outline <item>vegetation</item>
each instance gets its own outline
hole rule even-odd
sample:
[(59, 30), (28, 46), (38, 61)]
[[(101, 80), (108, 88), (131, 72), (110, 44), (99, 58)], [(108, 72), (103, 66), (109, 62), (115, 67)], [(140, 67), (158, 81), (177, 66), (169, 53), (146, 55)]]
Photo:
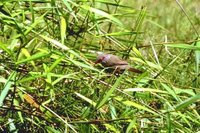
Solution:
[[(94, 132), (188, 132), (186, 133), (200, 131), (200, 103), (199, 105), (200, 93), (199, 67), (200, 61), (200, 41), (198, 32), (200, 28), (200, 11), (198, 1), (184, 0), (180, 1), (157, 0), (153, 1), (129, 0), (56, 0), (0, 0), (0, 7), (0, 93), (0, 132), (78, 132), (83, 133)], [(99, 64), (95, 64), (96, 56), (96, 52), (103, 52), (115, 54), (128, 61), (133, 67), (143, 71), (142, 75), (125, 71), (122, 75), (117, 75), (113, 73), (107, 73), (103, 67)]]

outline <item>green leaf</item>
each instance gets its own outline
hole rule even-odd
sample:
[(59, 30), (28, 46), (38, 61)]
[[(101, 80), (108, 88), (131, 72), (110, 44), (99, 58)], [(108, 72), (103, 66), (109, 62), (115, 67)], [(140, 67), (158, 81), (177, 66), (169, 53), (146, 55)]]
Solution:
[(103, 124), (107, 129), (115, 133), (120, 133), (120, 131), (119, 130), (115, 128), (116, 127), (109, 124)]
[(169, 94), (174, 97), (177, 101), (181, 101), (181, 99), (176, 95), (175, 90), (174, 90), (170, 87), (167, 85), (163, 83), (160, 84), (162, 85), (164, 89), (166, 89)]
[(138, 58), (130, 57), (131, 60), (139, 62), (149, 66), (149, 67), (154, 68), (158, 70), (163, 70), (163, 68), (159, 65), (152, 62), (145, 60), (144, 62), (142, 59)]
[(86, 5), (81, 5), (81, 9), (82, 8), (89, 11), (94, 13), (100, 16), (107, 18), (121, 26), (123, 26), (122, 22), (116, 18), (109, 14), (103, 11), (96, 8), (91, 7)]
[(24, 63), (38, 59), (41, 59), (43, 57), (49, 56), (49, 53), (44, 52), (40, 52), (38, 53), (37, 53), (27, 58), (16, 62), (17, 65), (20, 64)]
[(200, 99), (200, 94), (198, 94), (194, 96), (183, 101), (179, 104), (175, 106), (175, 110), (180, 110), (186, 108), (186, 107)]
[(165, 93), (165, 94), (168, 92), (156, 89), (144, 88), (129, 88), (127, 89), (122, 90), (125, 92), (152, 92), (161, 93)]
[(61, 35), (61, 43), (64, 44), (64, 42), (66, 35), (66, 22), (64, 17), (61, 17), (60, 29)]
[(85, 101), (86, 101), (92, 105), (94, 108), (96, 106), (96, 102), (95, 102), (88, 98), (79, 93), (75, 92), (74, 92), (76, 95)]
[[(23, 48), (21, 49), (21, 53), (22, 53), (28, 58), (32, 57), (31, 56), (27, 49)], [(36, 70), (37, 70), (37, 66), (36, 68), (34, 61), (29, 62), (32, 64), (35, 69)]]
[(81, 62), (70, 59), (69, 59), (71, 62), (77, 66), (84, 68), (85, 68), (99, 72), (99, 70), (95, 68), (94, 67)]
[[(24, 118), (23, 120), (22, 112), (21, 111), (17, 111), (18, 115), (20, 119), (21, 123), (24, 123)], [(20, 110), (19, 106), (20, 107), (18, 100), (14, 99), (14, 104), (16, 107), (16, 108)]]
[(45, 127), (47, 130), (47, 132), (52, 133), (61, 133), (61, 132), (52, 127), (48, 126), (45, 126)]
[(4, 50), (4, 51), (10, 55), (12, 55), (11, 50), (7, 48), (6, 44), (3, 44), (1, 41), (0, 44), (0, 49)]
[(136, 119), (133, 119), (129, 124), (126, 130), (126, 133), (131, 133), (129, 132), (133, 131), (133, 128), (136, 128)]
[[(98, 104), (97, 103), (90, 99), (86, 97), (79, 93), (75, 92), (74, 92), (76, 95), (85, 101), (89, 103), (94, 107)], [(100, 112), (105, 113), (105, 111), (101, 108), (100, 107)]]
[(156, 115), (159, 115), (157, 113), (150, 109), (135, 102), (127, 100), (123, 100), (123, 98), (119, 97), (114, 98), (116, 99), (116, 100), (121, 102), (127, 106), (132, 106), (139, 109), (144, 110), (148, 112), (152, 113)]
[(43, 20), (44, 16), (48, 13), (47, 12), (45, 13), (36, 19), (37, 20), (28, 27), (26, 27), (26, 32), (25, 30), (24, 35), (26, 35), (35, 28), (36, 28), (36, 27), (39, 23), (43, 22)]
[(51, 72), (55, 67), (59, 65), (59, 64), (62, 60), (63, 58), (64, 60), (64, 57), (60, 57), (58, 58), (57, 58), (55, 62), (49, 67), (48, 72)]
[(122, 36), (129, 35), (140, 34), (143, 32), (130, 31), (126, 31), (128, 32), (116, 32), (104, 34), (99, 35), (98, 37), (107, 36)]
[(115, 106), (113, 105), (112, 101), (109, 101), (110, 114), (111, 114), (112, 119), (116, 119), (117, 118), (117, 114)]
[(40, 37), (41, 37), (47, 41), (51, 42), (52, 44), (62, 49), (63, 50), (69, 50), (69, 48), (63, 44), (59, 42), (56, 40), (55, 40), (43, 35), (40, 35)]
[(77, 53), (76, 52), (72, 50), (68, 47), (62, 44), (56, 40), (50, 38), (46, 36), (40, 35), (41, 37), (47, 41), (49, 41), (54, 45), (61, 48), (62, 49), (67, 51), (81, 60), (85, 62), (83, 63), (70, 59), (70, 61), (77, 65), (79, 65), (83, 67), (87, 68), (97, 71), (99, 70), (96, 69), (82, 57)]
[(68, 2), (70, 2), (74, 4), (72, 5), (79, 6), (77, 4), (72, 2), (68, 0), (63, 0), (63, 2), (68, 9), (70, 13), (75, 19), (77, 22), (78, 20), (75, 14), (74, 15), (74, 10), (73, 12), (72, 8)]
[[(199, 73), (200, 59), (200, 50), (195, 50), (195, 54), (196, 64), (196, 69), (197, 75)], [(195, 44), (197, 45), (195, 46), (200, 47), (200, 41)]]
[(14, 120), (10, 118), (8, 119), (9, 125), (9, 131), (12, 133), (17, 133), (17, 131), (16, 127), (14, 123)]
[(69, 73), (71, 74), (66, 74), (58, 78), (52, 82), (52, 85), (54, 85), (58, 83), (63, 79), (74, 79), (79, 80), (78, 76), (76, 79), (76, 75), (79, 73)]
[(12, 72), (7, 80), (7, 82), (6, 82), (4, 87), (0, 95), (0, 107), (2, 107), (4, 99), (5, 99), (10, 89), (12, 84), (13, 84), (13, 80), (14, 80), (16, 76), (16, 72)]
[(196, 46), (185, 44), (165, 44), (165, 46), (176, 48), (186, 49), (191, 50), (200, 50), (200, 46)]
[(121, 79), (122, 81), (123, 73), (116, 81), (112, 87), (106, 94), (102, 100), (98, 103), (96, 108), (98, 109), (104, 105), (110, 97), (112, 94), (117, 88), (120, 83)]

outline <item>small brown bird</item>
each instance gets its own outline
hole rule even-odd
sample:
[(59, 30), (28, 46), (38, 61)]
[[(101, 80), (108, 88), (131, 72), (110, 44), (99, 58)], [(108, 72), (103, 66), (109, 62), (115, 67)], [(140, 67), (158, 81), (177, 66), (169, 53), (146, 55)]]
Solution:
[(111, 69), (115, 71), (113, 72), (121, 73), (125, 70), (127, 69), (129, 71), (138, 73), (142, 73), (143, 72), (139, 70), (131, 67), (128, 63), (128, 62), (119, 58), (118, 56), (110, 54), (100, 53), (99, 53), (97, 57), (97, 59), (95, 63), (98, 64), (96, 63), (100, 63), (105, 67), (111, 68)]

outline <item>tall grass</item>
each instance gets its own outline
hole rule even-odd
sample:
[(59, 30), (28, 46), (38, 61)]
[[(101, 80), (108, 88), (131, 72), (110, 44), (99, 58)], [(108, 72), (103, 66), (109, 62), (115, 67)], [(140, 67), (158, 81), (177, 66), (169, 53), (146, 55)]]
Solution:
[[(199, 36), (199, 11), (198, 2), (186, 0), (182, 1), (140, 1), (110, 0), (112, 1), (100, 0), (91, 1), (81, 0), (82, 1), (62, 0), (58, 1), (52, 0), (22, 0), (18, 1), (14, 0), (2, 0), (0, 4), (0, 90), (0, 132), (127, 132), (196, 132), (200, 130), (199, 99), (200, 99), (199, 80), (200, 49)], [(107, 73), (101, 65), (94, 64), (96, 57), (96, 53), (101, 51), (117, 55), (125, 59), (134, 67), (143, 70), (143, 74), (137, 74), (128, 72), (118, 75)]]

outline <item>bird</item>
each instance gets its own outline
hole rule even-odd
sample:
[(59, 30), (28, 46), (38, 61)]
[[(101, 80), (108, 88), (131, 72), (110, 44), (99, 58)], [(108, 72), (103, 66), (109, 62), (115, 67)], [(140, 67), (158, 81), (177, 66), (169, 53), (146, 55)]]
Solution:
[(101, 63), (102, 65), (103, 66), (107, 68), (109, 68), (109, 72), (111, 68), (111, 71), (113, 71), (117, 73), (121, 73), (125, 71), (126, 70), (130, 71), (131, 72), (139, 73), (143, 73), (142, 71), (134, 68), (129, 65), (127, 61), (123, 60), (119, 57), (115, 55), (111, 54), (103, 53), (96, 53), (98, 54), (97, 58), (95, 62), (95, 64)]

